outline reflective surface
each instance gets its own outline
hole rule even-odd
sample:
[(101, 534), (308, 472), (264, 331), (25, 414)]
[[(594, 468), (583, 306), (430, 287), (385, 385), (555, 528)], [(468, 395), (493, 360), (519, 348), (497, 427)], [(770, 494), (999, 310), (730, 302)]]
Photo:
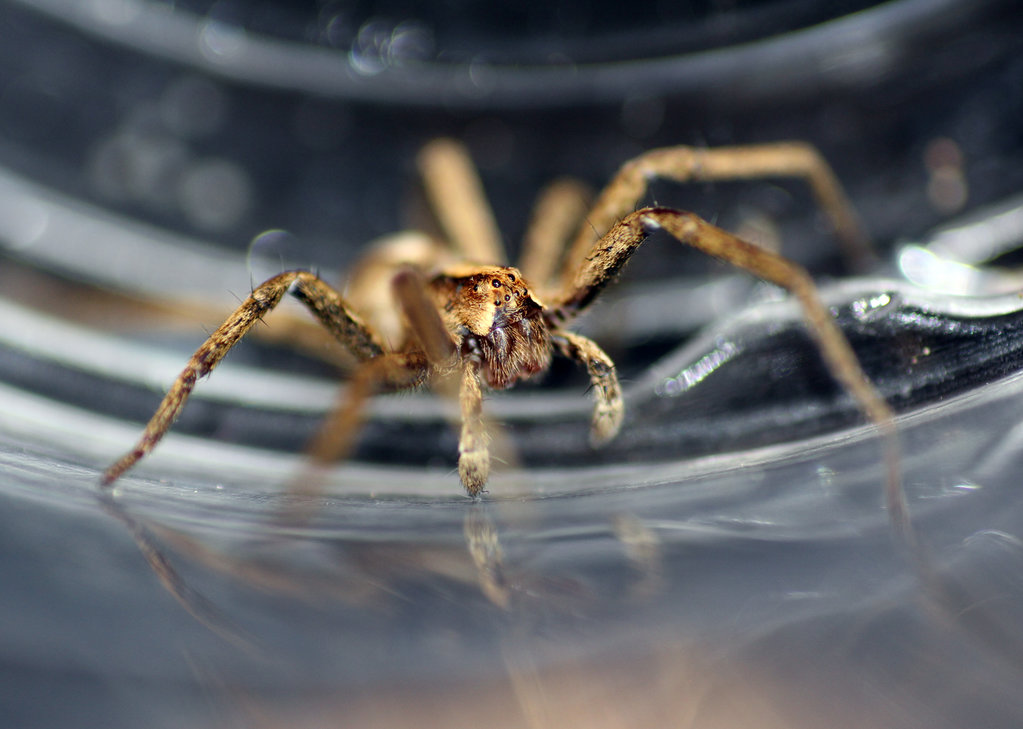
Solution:
[[(460, 494), (450, 461), (426, 468), (356, 461), (328, 474), (323, 495), (304, 502), (309, 521), (283, 520), (293, 505), (281, 489), (302, 472), (300, 457), (172, 434), (138, 473), (126, 476), (108, 499), (96, 490), (97, 468), (135, 436), (135, 427), (5, 386), (2, 415), (4, 528), (3, 652), (12, 669), (6, 685), (26, 719), (51, 726), (75, 721), (88, 711), (113, 726), (204, 724), (251, 714), (264, 724), (358, 716), (362, 726), (420, 718), (419, 701), (438, 707), (430, 720), (519, 726), (532, 711), (553, 722), (613, 712), (623, 725), (683, 714), (698, 724), (749, 720), (761, 725), (831, 722), (841, 727), (867, 724), (953, 726), (978, 719), (1008, 727), (1021, 716), (1017, 695), (1021, 569), (1018, 416), (1023, 381), (1014, 375), (914, 409), (900, 418), (905, 482), (912, 513), (935, 572), (922, 584), (893, 543), (882, 505), (877, 437), (869, 426), (708, 457), (633, 458), (621, 455), (691, 418), (640, 404), (632, 409), (624, 449), (600, 456), (605, 466), (511, 467), (494, 476), (487, 499), (472, 504)], [(570, 436), (557, 435), (563, 455), (585, 462)], [(63, 702), (24, 701), (30, 689), (64, 697)], [(712, 371), (691, 389), (711, 388), (727, 371)], [(521, 461), (530, 464), (532, 439), (516, 439)], [(790, 341), (749, 345), (792, 353)], [(713, 341), (728, 342), (734, 330), (724, 326)], [(766, 403), (750, 414), (770, 421)], [(660, 362), (677, 370), (681, 353)], [(689, 362), (707, 360), (689, 346)], [(624, 690), (639, 675), (644, 689)], [(564, 428), (548, 424), (548, 440)], [(585, 429), (585, 407), (574, 424)], [(812, 421), (828, 412), (818, 403)]]
[[(790, 3), (761, 3), (760, 23), (708, 12), (681, 37), (667, 33), (638, 46), (635, 65), (615, 63), (648, 28), (638, 23), (568, 63), (545, 56), (559, 74), (592, 63), (629, 83), (574, 85), (571, 98), (528, 73), (517, 87), (486, 64), (451, 61), (448, 91), (435, 97), (397, 64), (383, 72), (374, 63), (445, 60), (441, 20), (427, 49), (419, 25), (375, 25), (369, 8), (347, 35), (308, 37), (339, 4), (330, 4), (300, 32), (242, 1), (208, 4), (120, 2), (1, 4), (0, 237), (0, 713), (11, 726), (652, 726), (1017, 727), (1021, 721), (1023, 522), (1018, 488), (1023, 316), (1012, 272), (1018, 231), (1020, 30), (1011, 2), (847, 4), (832, 25)], [(130, 445), (183, 361), (268, 261), (343, 270), (369, 238), (418, 221), (410, 161), (418, 145), (439, 133), (468, 140), (513, 250), (538, 186), (566, 172), (598, 184), (636, 151), (668, 143), (725, 144), (796, 137), (814, 141), (835, 164), (879, 246), (879, 267), (850, 277), (800, 185), (779, 182), (655, 188), (653, 201), (683, 205), (731, 228), (759, 223), (825, 284), (824, 294), (875, 383), (898, 410), (905, 490), (922, 546), (923, 571), (894, 544), (883, 503), (878, 438), (824, 370), (795, 308), (775, 291), (653, 239), (582, 328), (614, 354), (623, 374), (629, 416), (620, 437), (598, 452), (588, 447), (586, 378), (564, 366), (539, 385), (493, 395), (486, 405), (508, 443), (485, 500), (471, 503), (458, 488), (449, 403), (425, 393), (375, 399), (354, 459), (316, 477), (322, 491), (296, 499), (287, 489), (311, 477), (300, 449), (336, 396), (335, 368), (291, 352), (298, 316), (285, 310), (200, 386), (180, 421), (155, 453), (105, 495), (97, 487), (98, 472)], [(263, 54), (282, 44), (359, 73), (311, 96), (303, 66), (236, 65), (230, 51)], [(157, 46), (138, 23), (162, 11), (185, 44)], [(950, 268), (970, 282), (949, 295)], [(827, 63), (806, 63), (806, 48), (821, 50)], [(508, 34), (508, 53), (533, 53)]]

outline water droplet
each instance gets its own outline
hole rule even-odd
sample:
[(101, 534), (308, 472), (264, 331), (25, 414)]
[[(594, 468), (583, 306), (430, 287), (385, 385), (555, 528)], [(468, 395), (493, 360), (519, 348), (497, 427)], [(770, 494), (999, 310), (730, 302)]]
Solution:
[(392, 32), (390, 25), (381, 20), (372, 20), (367, 22), (361, 27), (349, 52), (349, 59), (352, 69), (360, 75), (368, 76), (375, 75), (386, 69), (387, 65), (387, 51)]
[(298, 239), (288, 231), (280, 229), (270, 229), (255, 236), (249, 246), (247, 254), (247, 263), (251, 280), (258, 283), (289, 269), (303, 267), (295, 264), (296, 260), (300, 260), (301, 251)]
[(211, 61), (218, 61), (237, 56), (245, 44), (246, 34), (243, 28), (208, 18), (202, 25), (199, 35), (199, 48), (202, 55)]
[(399, 66), (406, 62), (424, 61), (432, 57), (434, 53), (434, 39), (431, 30), (423, 25), (413, 22), (403, 22), (396, 27), (389, 42), (387, 51), (388, 59), (392, 65)]

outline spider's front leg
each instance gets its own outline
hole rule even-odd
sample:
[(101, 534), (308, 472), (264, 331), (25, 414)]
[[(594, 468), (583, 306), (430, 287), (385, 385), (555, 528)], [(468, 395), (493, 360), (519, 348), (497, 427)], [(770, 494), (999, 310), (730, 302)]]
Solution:
[(352, 312), (338, 293), (312, 273), (305, 271), (288, 271), (272, 278), (255, 288), (251, 294), (197, 350), (172, 385), (145, 428), (135, 447), (106, 470), (102, 478), (102, 485), (110, 485), (154, 448), (176, 420), (198, 380), (209, 374), (251, 328), (278, 305), (285, 294), (290, 293), (303, 302), (329, 331), (361, 360), (368, 360), (383, 354), (383, 348), (372, 331)]
[(458, 465), (460, 481), (470, 496), (475, 498), (482, 493), (489, 477), (490, 465), (489, 440), (482, 411), (483, 389), (480, 374), (480, 362), (471, 356), (463, 359), (461, 365), (461, 379), (459, 395), (462, 422), (459, 443), (459, 454)]
[(747, 271), (769, 282), (783, 287), (793, 294), (801, 304), (808, 327), (831, 374), (855, 400), (860, 409), (881, 434), (885, 456), (886, 474), (885, 490), (890, 519), (905, 544), (912, 548), (915, 542), (901, 485), (899, 450), (893, 412), (865, 375), (854, 352), (827, 308), (820, 299), (810, 275), (800, 266), (776, 254), (744, 241), (688, 212), (656, 207), (641, 209), (627, 216), (596, 242), (578, 270), (572, 282), (549, 309), (548, 319), (557, 324), (568, 322), (591, 303), (605, 286), (617, 276), (634, 252), (652, 232), (662, 229), (681, 242)]
[[(684, 146), (669, 147), (651, 150), (626, 163), (601, 193), (586, 217), (587, 225), (581, 227), (566, 259), (565, 272), (569, 277), (590, 251), (598, 236), (634, 209), (646, 192), (649, 182), (654, 179), (670, 180), (681, 183), (691, 181), (758, 179), (769, 177), (796, 178), (805, 180), (809, 185), (821, 209), (829, 217), (847, 258), (856, 267), (866, 267), (874, 258), (872, 247), (837, 178), (825, 160), (813, 146), (799, 142), (781, 142), (768, 144), (712, 148), (708, 149)], [(562, 283), (570, 285), (570, 277)]]
[(430, 299), (425, 281), (417, 270), (408, 269), (399, 273), (394, 280), (394, 292), (413, 339), (423, 351), (423, 356), (432, 370), (434, 388), (440, 391), (442, 395), (459, 399), (461, 422), (458, 466), (461, 483), (471, 497), (475, 498), (482, 493), (489, 477), (490, 465), (489, 437), (482, 409), (483, 402), (482, 361), (478, 352), (459, 353), (435, 305)]
[(614, 438), (620, 430), (624, 414), (624, 404), (614, 364), (608, 355), (594, 342), (576, 333), (556, 329), (552, 334), (552, 341), (564, 356), (582, 363), (586, 368), (592, 383), (595, 402), (591, 426), (590, 438), (593, 446), (599, 446)]

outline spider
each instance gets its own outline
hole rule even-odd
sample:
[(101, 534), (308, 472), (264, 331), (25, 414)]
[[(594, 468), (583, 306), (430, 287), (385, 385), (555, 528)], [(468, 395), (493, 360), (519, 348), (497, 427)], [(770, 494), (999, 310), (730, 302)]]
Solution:
[[(806, 179), (841, 240), (855, 253), (867, 246), (853, 211), (829, 166), (812, 146), (795, 142), (708, 149), (672, 147), (649, 151), (623, 165), (587, 211), (578, 183), (557, 181), (542, 193), (527, 233), (520, 270), (507, 264), (493, 218), (467, 151), (459, 143), (442, 138), (426, 145), (417, 157), (425, 188), (446, 241), (420, 234), (402, 235), (373, 246), (356, 268), (345, 297), (309, 270), (289, 270), (263, 282), (196, 351), (151, 418), (135, 447), (105, 471), (102, 483), (109, 486), (155, 447), (176, 419), (198, 379), (210, 373), (250, 328), (291, 293), (359, 360), (340, 405), (330, 415), (308, 449), (314, 462), (325, 463), (344, 457), (356, 436), (363, 402), (377, 390), (413, 388), (428, 383), (457, 395), (461, 416), (457, 471), (463, 487), (474, 498), (484, 491), (491, 467), (483, 405), (484, 391), (504, 389), (547, 371), (555, 352), (581, 364), (588, 372), (595, 398), (590, 439), (596, 446), (616, 436), (623, 422), (624, 402), (613, 362), (595, 342), (567, 328), (616, 277), (642, 243), (656, 230), (788, 290), (799, 302), (828, 369), (881, 433), (885, 451), (887, 502), (892, 523), (908, 526), (900, 481), (893, 412), (865, 376), (856, 357), (804, 269), (781, 256), (747, 242), (687, 211), (655, 206), (634, 210), (653, 178), (683, 181), (789, 176)], [(565, 245), (576, 225), (579, 229), (570, 245)]]

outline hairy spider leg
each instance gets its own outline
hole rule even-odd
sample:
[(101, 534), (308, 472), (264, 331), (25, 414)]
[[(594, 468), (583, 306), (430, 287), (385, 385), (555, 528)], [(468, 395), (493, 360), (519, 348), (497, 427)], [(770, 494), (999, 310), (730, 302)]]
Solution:
[[(420, 386), (429, 380), (432, 387), (443, 395), (459, 401), (461, 416), (458, 466), (461, 483), (470, 496), (476, 497), (483, 491), (490, 472), (489, 434), (483, 415), (483, 384), (480, 371), (482, 363), (478, 354), (466, 353), (460, 357), (435, 305), (428, 295), (425, 281), (417, 269), (408, 268), (397, 272), (392, 281), (393, 294), (406, 322), (409, 339), (402, 351), (387, 353), (363, 362), (353, 375), (333, 412), (324, 422), (309, 450), (314, 463), (322, 465), (345, 458), (350, 451), (361, 423), (366, 401), (380, 389), (405, 389)], [(308, 494), (317, 489), (300, 486), (292, 491)]]
[(557, 288), (559, 267), (564, 257), (569, 242), (590, 208), (593, 195), (589, 187), (580, 181), (569, 178), (563, 178), (546, 185), (538, 196), (524, 238), (518, 266), (526, 279), (543, 294)]
[(250, 295), (196, 351), (172, 385), (148, 423), (135, 447), (107, 469), (102, 478), (102, 485), (109, 485), (151, 451), (166, 433), (178, 416), (199, 379), (209, 374), (225, 356), (252, 327), (279, 304), (285, 293), (290, 293), (304, 303), (330, 333), (362, 361), (383, 355), (383, 348), (375, 335), (348, 306), (338, 293), (314, 274), (306, 271), (289, 271), (273, 277), (256, 287)]
[(349, 454), (362, 419), (366, 400), (382, 388), (401, 389), (417, 387), (425, 382), (432, 369), (451, 369), (455, 352), (454, 346), (434, 305), (427, 297), (419, 274), (414, 269), (405, 269), (392, 277), (391, 290), (402, 312), (412, 340), (405, 343), (401, 351), (387, 353), (365, 361), (358, 367), (341, 393), (338, 404), (324, 422), (308, 450), (313, 461), (322, 465), (345, 458)]
[[(433, 387), (447, 397), (459, 399), (461, 418), (458, 465), (460, 481), (468, 494), (474, 498), (481, 494), (489, 477), (490, 465), (489, 432), (483, 414), (483, 383), (481, 375), (482, 360), (478, 352), (457, 352), (438, 310), (428, 295), (422, 275), (416, 269), (407, 269), (394, 276), (394, 291), (400, 307), (406, 318), (410, 334), (417, 340), (433, 367)], [(453, 377), (455, 361), (459, 369), (457, 382)]]
[(868, 420), (878, 429), (882, 442), (886, 470), (885, 491), (889, 517), (903, 544), (912, 549), (916, 545), (901, 483), (899, 446), (893, 411), (867, 378), (854, 352), (829, 311), (821, 301), (811, 277), (802, 267), (778, 255), (746, 242), (690, 213), (667, 208), (653, 207), (641, 209), (628, 215), (592, 246), (592, 251), (576, 274), (571, 284), (552, 305), (548, 314), (549, 320), (560, 325), (572, 320), (593, 301), (603, 288), (616, 277), (633, 254), (652, 232), (662, 229), (681, 242), (784, 288), (794, 295), (802, 307), (809, 331), (816, 341), (825, 363), (832, 375), (853, 398)]
[(614, 438), (620, 430), (624, 415), (624, 403), (614, 363), (608, 355), (593, 341), (579, 334), (554, 328), (552, 335), (552, 341), (562, 355), (578, 362), (585, 366), (591, 381), (595, 401), (591, 424), (590, 438), (592, 446), (599, 446)]
[(828, 216), (848, 260), (854, 267), (863, 268), (875, 259), (871, 244), (833, 171), (814, 146), (799, 142), (782, 142), (767, 144), (704, 149), (685, 146), (667, 147), (648, 151), (625, 163), (602, 191), (579, 231), (565, 260), (561, 285), (567, 286), (598, 238), (610, 229), (613, 224), (634, 210), (645, 194), (651, 179), (663, 179), (677, 182), (754, 179), (769, 177), (794, 177), (806, 180), (823, 212)]
[(497, 265), (507, 265), (507, 257), (498, 228), (475, 167), (464, 145), (451, 139), (441, 138), (432, 141), (422, 148), (417, 158), (420, 173), (430, 206), (447, 240), (464, 259), (472, 262)]
[(321, 424), (316, 435), (306, 448), (307, 454), (315, 464), (323, 466), (345, 458), (349, 455), (362, 422), (365, 402), (381, 389), (401, 389), (417, 387), (425, 381), (430, 366), (429, 361), (423, 352), (417, 351), (390, 352), (360, 363), (340, 392), (338, 402)]
[(462, 424), (460, 433), (458, 466), (460, 481), (470, 496), (477, 497), (483, 492), (489, 476), (490, 468), (489, 434), (483, 415), (483, 388), (480, 374), (481, 362), (477, 357), (467, 357), (462, 360), (460, 393), (461, 417)]

